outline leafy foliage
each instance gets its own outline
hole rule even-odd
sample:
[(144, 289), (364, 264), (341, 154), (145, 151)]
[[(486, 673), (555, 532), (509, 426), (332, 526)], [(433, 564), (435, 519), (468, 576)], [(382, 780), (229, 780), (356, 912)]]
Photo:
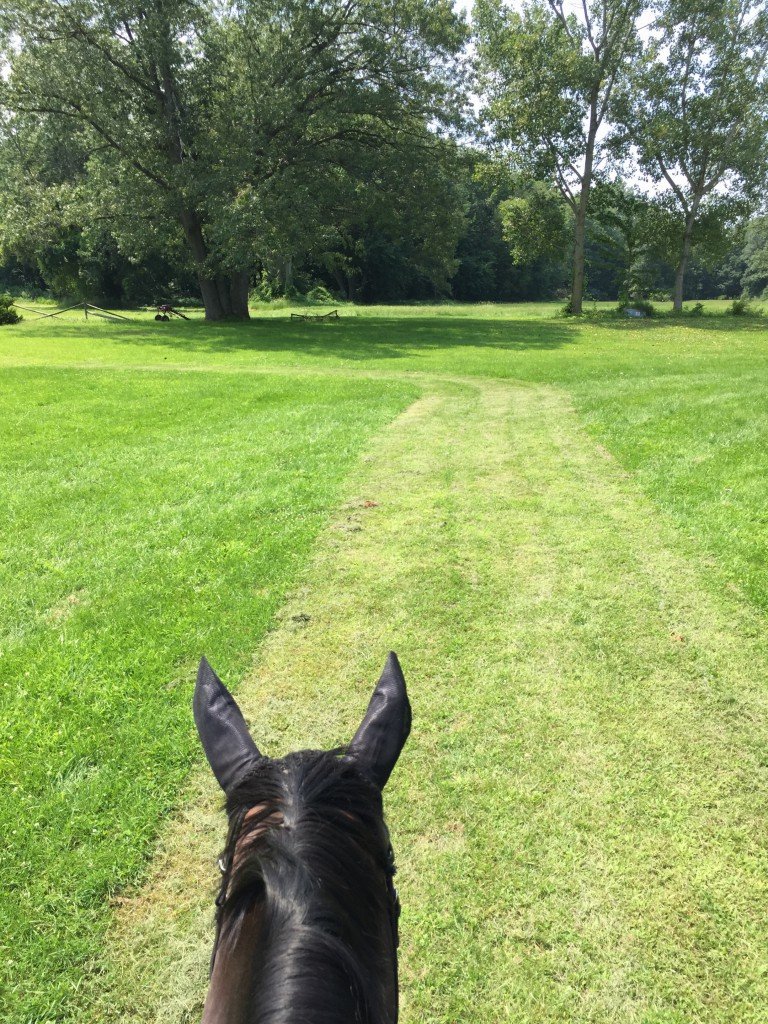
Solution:
[(454, 59), (464, 40), (464, 27), (447, 0), (405, 0), (393, 6), (380, 0), (244, 3), (224, 8), (204, 0), (182, 0), (147, 6), (92, 0), (64, 5), (50, 0), (14, 0), (3, 7), (0, 36), (7, 35), (2, 57), (10, 72), (2, 83), (2, 103), (11, 113), (3, 132), (21, 145), (29, 129), (57, 133), (72, 124), (79, 138), (77, 175), (60, 182), (39, 175), (31, 180), (45, 217), (106, 218), (125, 252), (137, 257), (150, 239), (176, 245), (185, 238), (210, 317), (247, 314), (247, 276), (256, 263), (278, 252), (306, 251), (329, 219), (329, 212), (359, 179), (370, 152), (404, 145), (428, 159), (434, 128), (456, 123), (461, 113), (461, 90)]
[(0, 294), (0, 325), (12, 325), (17, 323), (23, 318), (13, 307), (13, 301), (10, 295), (6, 294)]
[(510, 246), (510, 252), (516, 263), (527, 263), (543, 257), (551, 259), (560, 256), (567, 247), (569, 226), (562, 201), (553, 189), (540, 182), (533, 182), (526, 195), (504, 200), (499, 205), (503, 236)]
[(573, 212), (574, 253), (571, 307), (575, 313), (580, 313), (585, 279), (585, 249), (586, 223), (593, 178), (601, 163), (600, 129), (609, 116), (614, 89), (637, 45), (635, 21), (643, 5), (639, 0), (594, 0), (584, 3), (580, 15), (566, 13), (562, 0), (529, 0), (518, 12), (500, 0), (478, 0), (475, 6), (480, 84), (486, 98), (485, 115), (498, 141), (511, 147), (531, 174), (554, 183)]
[[(450, 133), (468, 128), (462, 105), (467, 76), (459, 54), (466, 30), (447, 2), (277, 3), (214, 8), (211, 0), (177, 0), (145, 9), (90, 0), (75, 4), (15, 0), (0, 11), (0, 44), (7, 68), (0, 89), (0, 288), (126, 304), (179, 300), (201, 289), (209, 315), (246, 314), (248, 285), (262, 297), (293, 296), (321, 285), (343, 299), (371, 302), (450, 298), (472, 301), (565, 297), (570, 274), (572, 308), (580, 308), (579, 296), (621, 300), (681, 291), (683, 276), (690, 297), (758, 295), (768, 286), (768, 250), (760, 217), (743, 229), (765, 178), (765, 74), (760, 71), (767, 18), (753, 0), (665, 0), (644, 15), (655, 15), (643, 55), (634, 29), (639, 5), (596, 0), (571, 14), (556, 0), (532, 0), (517, 10), (501, 0), (477, 0), (477, 67), (487, 125), (503, 153), (456, 144)], [(725, 150), (729, 169), (700, 196), (703, 163), (719, 174)], [(628, 186), (619, 176), (632, 153), (639, 159)], [(634, 183), (639, 171), (657, 187), (654, 195)]]
[(743, 254), (745, 263), (744, 284), (750, 295), (756, 296), (764, 295), (768, 289), (768, 214), (753, 219), (746, 228)]
[(643, 171), (668, 190), (683, 216), (678, 247), (674, 305), (679, 310), (682, 305), (684, 277), (695, 235), (726, 224), (758, 194), (766, 173), (765, 139), (768, 132), (768, 14), (761, 0), (712, 0), (704, 5), (696, 0), (663, 0), (646, 51), (616, 108), (624, 127), (624, 141), (635, 145)]

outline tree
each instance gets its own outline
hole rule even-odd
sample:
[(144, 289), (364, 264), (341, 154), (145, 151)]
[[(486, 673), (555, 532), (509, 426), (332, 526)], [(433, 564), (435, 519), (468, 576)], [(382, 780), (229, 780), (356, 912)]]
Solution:
[(545, 177), (554, 182), (573, 212), (573, 271), (571, 311), (581, 313), (585, 279), (585, 237), (591, 187), (602, 156), (599, 134), (609, 116), (615, 86), (637, 44), (635, 23), (643, 5), (637, 0), (583, 0), (580, 16), (566, 13), (563, 0), (530, 0), (518, 14), (501, 0), (476, 0), (474, 17), (477, 34), (479, 79), (486, 98), (485, 114), (499, 143), (511, 145), (535, 177)]
[(748, 225), (745, 232), (745, 241), (742, 255), (745, 263), (745, 271), (742, 278), (743, 283), (749, 295), (768, 297), (768, 215), (764, 214), (753, 219)]
[(549, 185), (532, 181), (511, 167), (508, 160), (495, 158), (486, 152), (466, 148), (462, 155), (460, 182), (464, 201), (464, 228), (459, 238), (456, 253), (458, 266), (452, 282), (453, 296), (461, 301), (512, 301), (546, 299), (562, 295), (568, 276), (569, 265), (563, 203), (559, 196)]
[(592, 287), (595, 292), (595, 262), (600, 264), (601, 276), (610, 275), (609, 291), (618, 295), (620, 301), (643, 297), (648, 285), (642, 270), (649, 246), (650, 232), (654, 211), (650, 200), (632, 190), (620, 179), (608, 182), (599, 182), (593, 191), (592, 212), (592, 245), (588, 247), (587, 259), (590, 266)]
[(420, 146), (411, 152), (406, 145), (369, 154), (367, 170), (350, 193), (341, 192), (327, 227), (326, 239), (316, 260), (330, 276), (330, 284), (346, 298), (377, 302), (411, 298), (444, 296), (449, 292), (448, 282), (456, 267), (454, 256), (462, 222), (461, 199), (458, 187), (460, 168), (455, 145), (434, 137), (431, 152)]
[(624, 140), (635, 145), (642, 168), (669, 191), (681, 212), (681, 229), (678, 239), (673, 304), (676, 311), (682, 308), (686, 269), (697, 235), (712, 235), (716, 220), (733, 219), (757, 193), (765, 178), (768, 125), (768, 81), (765, 74), (768, 57), (768, 13), (760, 0), (663, 0), (644, 55), (617, 109), (624, 126)]
[(567, 243), (567, 224), (566, 213), (562, 201), (556, 191), (543, 182), (531, 182), (523, 194), (502, 201), (499, 206), (503, 237), (510, 247), (510, 254), (517, 264), (532, 262), (543, 257), (554, 259), (561, 255)]
[[(50, 117), (15, 117), (12, 131), (0, 132), (0, 257), (18, 268), (25, 267), (26, 281), (16, 281), (15, 288), (27, 285), (48, 290), (57, 297), (121, 303), (163, 301), (169, 298), (168, 284), (176, 294), (194, 295), (196, 286), (183, 246), (173, 245), (174, 235), (146, 220), (139, 211), (126, 209), (121, 217), (116, 213), (107, 219), (90, 215), (78, 195), (88, 195), (87, 169), (90, 145), (84, 132)], [(112, 229), (122, 220), (141, 238), (140, 255), (135, 257), (126, 244), (120, 247)]]
[(321, 217), (326, 187), (332, 192), (338, 175), (356, 176), (356, 154), (406, 140), (412, 151), (430, 142), (430, 132), (456, 118), (461, 101), (454, 83), (454, 59), (464, 40), (464, 26), (446, 0), (280, 0), (222, 5), (210, 0), (159, 0), (152, 4), (107, 0), (6, 0), (0, 18), (1, 59), (8, 72), (0, 81), (0, 105), (7, 111), (3, 131), (11, 135), (37, 120), (54, 119), (86, 134), (89, 152), (80, 188), (71, 199), (93, 215), (112, 219), (123, 245), (141, 247), (141, 226), (162, 223), (183, 234), (194, 265), (208, 318), (247, 317), (248, 275), (264, 246), (273, 249), (282, 231), (288, 245), (307, 238)]
[[(593, 189), (590, 221), (591, 237), (588, 247), (588, 260), (596, 291), (607, 293), (605, 297), (617, 297), (623, 302), (646, 297), (652, 292), (671, 289), (670, 264), (673, 260), (679, 231), (679, 214), (666, 196), (654, 197), (633, 188), (619, 177), (611, 181), (599, 181)], [(601, 286), (597, 286), (596, 277), (601, 277)]]
[(467, 302), (490, 301), (509, 301), (514, 295), (516, 274), (508, 243), (503, 239), (501, 221), (498, 210), (500, 199), (508, 199), (515, 193), (509, 169), (495, 162), (484, 152), (468, 148), (463, 151), (459, 178), (464, 222), (456, 247), (457, 267), (451, 285), (454, 298)]

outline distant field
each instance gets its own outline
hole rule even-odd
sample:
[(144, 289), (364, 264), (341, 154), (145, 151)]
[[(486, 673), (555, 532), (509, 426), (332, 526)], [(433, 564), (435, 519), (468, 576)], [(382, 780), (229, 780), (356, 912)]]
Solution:
[[(80, 977), (111, 923), (106, 897), (129, 889), (141, 873), (197, 755), (187, 706), (194, 663), (204, 650), (231, 681), (246, 678), (255, 653), (329, 518), (356, 485), (360, 456), (388, 436), (383, 429), (418, 397), (479, 394), (388, 455), (393, 479), (404, 467), (402, 531), (425, 531), (398, 571), (425, 557), (401, 602), (412, 610), (401, 625), (421, 674), (480, 670), (486, 681), (477, 692), (507, 765), (537, 755), (535, 746), (502, 736), (507, 713), (525, 729), (525, 716), (503, 704), (510, 664), (557, 673), (545, 693), (524, 690), (545, 745), (550, 725), (608, 803), (578, 833), (637, 887), (651, 884), (634, 860), (631, 812), (653, 813), (653, 773), (682, 755), (690, 780), (685, 806), (701, 811), (712, 775), (695, 753), (695, 740), (721, 712), (732, 722), (744, 689), (758, 685), (747, 664), (731, 682), (735, 704), (685, 711), (688, 735), (674, 733), (675, 700), (650, 711), (646, 774), (622, 777), (620, 752), (633, 743), (620, 709), (606, 706), (578, 728), (579, 716), (599, 691), (610, 702), (614, 678), (631, 681), (627, 715), (642, 732), (644, 686), (653, 700), (656, 647), (640, 645), (653, 608), (682, 598), (661, 595), (617, 554), (622, 542), (621, 481), (641, 495), (673, 538), (676, 556), (696, 573), (696, 593), (763, 620), (768, 607), (768, 320), (727, 316), (724, 303), (706, 303), (708, 316), (627, 321), (599, 312), (581, 321), (557, 318), (556, 305), (341, 308), (338, 323), (291, 323), (289, 308), (259, 308), (250, 324), (156, 323), (146, 311), (119, 325), (74, 314), (0, 329), (0, 470), (6, 497), (0, 510), (0, 764), (4, 781), (0, 819), (7, 843), (0, 915), (8, 1022), (23, 1024), (77, 1020)], [(517, 810), (504, 817), (505, 791), (491, 762), (476, 789), (489, 840), (463, 814), (473, 760), (489, 739), (473, 712), (471, 679), (453, 695), (457, 747), (441, 742), (403, 768), (395, 819), (406, 832), (411, 808), (420, 824), (408, 839), (426, 874), (414, 887), (410, 913), (436, 945), (410, 937), (406, 1020), (443, 1024), (470, 1021), (689, 1023), (761, 1020), (755, 979), (768, 970), (760, 922), (743, 933), (714, 897), (696, 890), (696, 927), (703, 930), (682, 958), (685, 996), (675, 1003), (675, 914), (631, 918), (649, 957), (637, 976), (611, 974), (611, 944), (624, 928), (618, 882), (611, 911), (580, 903), (559, 871), (574, 836), (516, 865), (543, 900), (561, 900), (547, 935), (536, 931), (536, 899), (525, 922), (503, 926), (489, 947), (467, 879), (448, 857), (460, 823), (475, 841), (474, 890), (500, 883), (524, 826)], [(743, 821), (713, 802), (709, 825), (683, 817), (668, 850), (708, 849), (702, 866), (720, 880), (744, 835), (755, 894), (766, 877)], [(741, 798), (762, 725), (745, 717), (737, 737), (723, 728), (707, 749), (724, 774), (716, 792)], [(541, 826), (567, 817), (574, 784), (542, 746), (529, 771), (553, 790)], [(435, 763), (456, 781), (436, 792), (429, 812), (450, 831), (422, 841), (429, 815), (417, 795)], [(529, 563), (508, 619), (494, 600), (514, 578), (516, 544)], [(623, 991), (624, 982), (648, 1001), (574, 1003), (576, 990)], [(735, 1018), (731, 949), (755, 968)], [(483, 995), (480, 966), (503, 949), (508, 978)], [(446, 724), (438, 695), (422, 704), (424, 743)], [(397, 572), (360, 612), (359, 635), (365, 637), (367, 608), (382, 609)], [(464, 907), (454, 932), (439, 914), (453, 891)], [(587, 933), (590, 941), (558, 981), (557, 962)], [(556, 547), (546, 570), (530, 555), (532, 538)], [(608, 852), (600, 845), (608, 823), (622, 820), (626, 831)], [(592, 598), (575, 570), (593, 571), (590, 550), (601, 567)], [(649, 575), (663, 576), (657, 542), (649, 539)], [(627, 525), (639, 537), (649, 518), (633, 507)], [(615, 517), (598, 530), (602, 501), (615, 503)], [(462, 975), (474, 984), (472, 1000), (456, 994)], [(686, 908), (690, 894), (681, 881), (673, 896)], [(551, 608), (562, 586), (568, 612)], [(613, 747), (590, 760), (590, 742)], [(456, 562), (439, 561), (456, 543)], [(712, 642), (722, 652), (728, 626)], [(761, 647), (750, 662), (762, 672)], [(710, 983), (711, 1007), (700, 1002)]]
[(406, 373), (473, 375), (550, 384), (567, 388), (590, 428), (629, 468), (638, 473), (648, 491), (696, 540), (714, 553), (733, 584), (764, 608), (768, 600), (768, 532), (760, 483), (768, 471), (768, 447), (764, 442), (768, 428), (768, 318), (729, 316), (725, 301), (705, 301), (708, 316), (631, 321), (602, 316), (577, 321), (557, 317), (558, 304), (341, 307), (340, 322), (309, 324), (290, 322), (291, 307), (258, 306), (249, 325), (206, 325), (203, 321), (155, 323), (151, 313), (130, 313), (137, 323), (128, 325), (83, 318), (80, 312), (36, 323), (32, 318), (0, 337), (0, 365), (66, 365), (171, 368), (342, 370), (377, 374)]

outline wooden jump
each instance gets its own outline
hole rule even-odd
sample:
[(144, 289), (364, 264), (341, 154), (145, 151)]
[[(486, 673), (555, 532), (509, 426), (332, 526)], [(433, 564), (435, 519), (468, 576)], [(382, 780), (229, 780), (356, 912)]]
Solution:
[(289, 316), (291, 320), (308, 321), (326, 321), (332, 319), (339, 319), (338, 309), (335, 309), (325, 314), (309, 314), (293, 313)]

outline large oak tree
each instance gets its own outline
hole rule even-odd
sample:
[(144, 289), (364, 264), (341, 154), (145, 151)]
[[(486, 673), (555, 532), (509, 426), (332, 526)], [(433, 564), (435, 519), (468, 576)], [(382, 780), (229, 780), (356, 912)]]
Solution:
[[(381, 147), (433, 150), (431, 133), (456, 119), (460, 105), (455, 60), (464, 40), (465, 28), (446, 0), (271, 0), (222, 3), (206, 0), (7, 0), (0, 14), (0, 36), (6, 72), (0, 82), (4, 134), (27, 133), (47, 119), (69, 124), (88, 138), (88, 158), (76, 193), (82, 209), (113, 220), (116, 233), (140, 248), (140, 233), (157, 225), (172, 225), (183, 233), (198, 277), (207, 318), (247, 317), (249, 273), (265, 245), (273, 251), (282, 231), (293, 245), (324, 219), (326, 194), (337, 204), (340, 188), (351, 187), (361, 166), (356, 155)], [(37, 190), (36, 199), (45, 203), (46, 192)]]

